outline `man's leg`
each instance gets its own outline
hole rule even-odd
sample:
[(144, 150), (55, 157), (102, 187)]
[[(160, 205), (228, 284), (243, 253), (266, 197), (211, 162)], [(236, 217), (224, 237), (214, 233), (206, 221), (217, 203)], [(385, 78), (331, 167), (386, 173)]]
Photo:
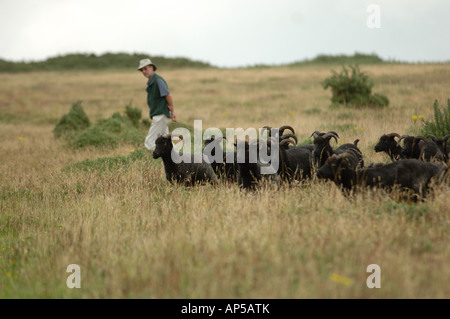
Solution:
[(145, 140), (145, 147), (149, 150), (154, 150), (155, 148), (155, 142), (158, 136), (158, 134), (164, 135), (169, 133), (169, 131), (168, 124), (170, 120), (167, 116), (163, 115), (159, 115), (153, 117), (151, 126), (149, 130), (148, 134)]

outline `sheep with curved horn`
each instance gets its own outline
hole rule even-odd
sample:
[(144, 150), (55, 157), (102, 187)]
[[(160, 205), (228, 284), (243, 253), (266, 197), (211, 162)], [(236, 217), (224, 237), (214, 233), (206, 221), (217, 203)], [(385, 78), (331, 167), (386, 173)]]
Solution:
[[(278, 184), (280, 180), (280, 178), (277, 172), (270, 174), (262, 174), (262, 167), (268, 165), (260, 161), (261, 157), (260, 153), (261, 149), (260, 140), (252, 139), (253, 140), (243, 142), (244, 148), (244, 156), (241, 161), (238, 154), (238, 183), (240, 188), (245, 189), (255, 190), (260, 183), (266, 181), (274, 182)], [(277, 142), (276, 138), (272, 137), (267, 139), (266, 144), (269, 148)], [(252, 150), (257, 152), (255, 154), (251, 154)], [(236, 147), (239, 147), (236, 142)]]
[(299, 147), (293, 147), (287, 148), (286, 145), (291, 144), (296, 145), (297, 138), (292, 134), (285, 134), (282, 140), (279, 145), (280, 159), (279, 174), (282, 179), (286, 181), (291, 182), (294, 180), (300, 180), (312, 177), (311, 176), (312, 166), (313, 157), (311, 151), (305, 148)]
[(315, 131), (312, 135), (310, 135), (314, 137), (314, 144), (313, 157), (315, 165), (319, 168), (324, 165), (327, 159), (334, 154), (348, 153), (356, 157), (358, 161), (355, 168), (364, 166), (364, 163), (362, 153), (357, 146), (359, 139), (357, 139), (352, 143), (347, 143), (340, 146), (337, 149), (333, 150), (329, 143), (332, 137), (337, 143), (339, 135), (334, 131), (330, 131), (326, 133), (322, 133)]

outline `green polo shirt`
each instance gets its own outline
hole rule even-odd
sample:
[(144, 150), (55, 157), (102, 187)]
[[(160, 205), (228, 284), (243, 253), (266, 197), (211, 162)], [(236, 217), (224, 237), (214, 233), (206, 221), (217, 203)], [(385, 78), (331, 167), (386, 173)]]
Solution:
[[(146, 87), (147, 95), (147, 103), (149, 107), (150, 111), (150, 116), (151, 120), (154, 116), (161, 115), (165, 115), (170, 118), (170, 113), (167, 102), (165, 96), (169, 94), (165, 80), (160, 76), (154, 73), (147, 83), (147, 89)], [(161, 89), (157, 83), (162, 81), (165, 86), (165, 90), (163, 87), (163, 91), (168, 92), (163, 97), (161, 93)]]

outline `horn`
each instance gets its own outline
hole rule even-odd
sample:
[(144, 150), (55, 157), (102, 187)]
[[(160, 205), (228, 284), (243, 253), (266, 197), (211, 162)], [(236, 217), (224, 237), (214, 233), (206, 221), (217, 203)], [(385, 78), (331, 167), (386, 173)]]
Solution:
[(435, 136), (431, 134), (428, 134), (426, 137), (427, 139), (430, 138), (435, 142), (437, 142), (438, 138)]
[(282, 135), (280, 139), (281, 140), (287, 139), (291, 138), (295, 140), (295, 146), (298, 142), (298, 141), (297, 137), (294, 134), (290, 133), (288, 134)]
[(309, 136), (312, 137), (314, 136), (315, 139), (318, 135), (319, 136), (324, 134), (319, 132), (319, 131), (315, 131)]
[(293, 134), (295, 134), (295, 132), (293, 128), (291, 126), (287, 125), (284, 125), (280, 127), (279, 130), (279, 134), (282, 135), (283, 135), (283, 132), (287, 129), (291, 131), (292, 131)]
[(321, 137), (328, 140), (331, 140), (329, 139), (334, 138), (337, 144), (337, 141), (338, 143), (337, 136), (331, 132), (329, 132), (325, 134)]
[(334, 131), (329, 131), (328, 133), (327, 131), (327, 135), (329, 133), (333, 134), (338, 138), (340, 138), (338, 134), (339, 133), (337, 133)]
[(389, 134), (385, 134), (389, 137), (396, 137), (400, 138), (400, 135), (397, 133), (391, 133)]
[(443, 139), (446, 144), (448, 142), (446, 141), (450, 138), (450, 134), (445, 135), (442, 139)]
[(415, 139), (418, 140), (422, 140), (427, 141), (427, 140), (424, 136), (418, 135), (420, 136), (415, 136)]
[(297, 144), (293, 144), (295, 143), (290, 139), (283, 139), (279, 144), (280, 146), (284, 146), (283, 145), (291, 143), (292, 144), (295, 146)]

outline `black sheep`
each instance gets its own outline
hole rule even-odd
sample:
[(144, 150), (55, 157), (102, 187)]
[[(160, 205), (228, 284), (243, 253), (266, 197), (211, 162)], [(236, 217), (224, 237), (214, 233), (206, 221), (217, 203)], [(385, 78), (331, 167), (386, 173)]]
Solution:
[(340, 146), (335, 150), (329, 145), (331, 138), (334, 138), (336, 142), (339, 137), (337, 133), (333, 131), (330, 131), (326, 133), (322, 133), (315, 131), (311, 136), (315, 137), (314, 138), (314, 147), (313, 154), (314, 164), (319, 168), (324, 165), (327, 159), (334, 154), (340, 154), (347, 153), (352, 155), (357, 158), (356, 166), (353, 168), (360, 168), (364, 166), (364, 162), (363, 158), (362, 153), (357, 146), (359, 139), (357, 139), (352, 143), (347, 143)]
[[(238, 174), (237, 157), (237, 151), (229, 152), (224, 152), (223, 149), (222, 144), (224, 137), (220, 138), (214, 138), (212, 137), (205, 140), (204, 155), (205, 153), (218, 178), (227, 180), (232, 182), (236, 182)], [(218, 160), (216, 160), (216, 150), (220, 150), (222, 154)]]
[(384, 152), (388, 154), (392, 161), (393, 162), (399, 160), (401, 155), (400, 155), (402, 148), (395, 139), (396, 138), (400, 138), (400, 135), (397, 133), (390, 133), (388, 134), (383, 134), (374, 148), (375, 152)]
[(355, 170), (352, 166), (352, 162), (358, 160), (349, 154), (343, 154), (341, 155), (334, 155), (327, 160), (326, 164), (321, 167), (317, 173), (317, 177), (321, 179), (326, 179), (334, 181), (336, 185), (341, 186), (345, 194), (358, 187), (379, 187), (387, 190), (391, 190), (396, 186), (403, 190), (409, 189), (415, 193), (414, 199), (420, 196), (425, 197), (428, 185), (433, 178), (440, 180), (446, 172), (445, 166), (435, 163), (424, 162), (416, 159), (406, 159), (383, 165), (376, 165), (369, 167)]
[[(162, 157), (165, 170), (166, 178), (170, 183), (175, 182), (183, 184), (187, 186), (192, 186), (199, 183), (216, 183), (218, 180), (211, 165), (204, 160), (201, 154), (184, 154), (180, 163), (175, 162), (172, 157), (173, 144), (172, 143), (172, 134), (168, 134), (164, 136), (159, 135), (155, 142), (156, 146), (152, 156), (155, 159)], [(182, 135), (178, 137), (182, 139)]]

